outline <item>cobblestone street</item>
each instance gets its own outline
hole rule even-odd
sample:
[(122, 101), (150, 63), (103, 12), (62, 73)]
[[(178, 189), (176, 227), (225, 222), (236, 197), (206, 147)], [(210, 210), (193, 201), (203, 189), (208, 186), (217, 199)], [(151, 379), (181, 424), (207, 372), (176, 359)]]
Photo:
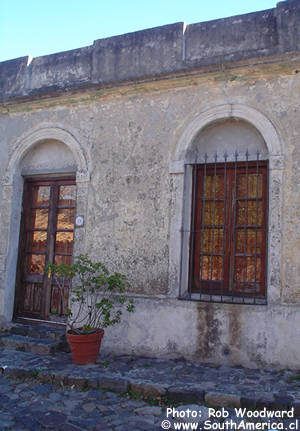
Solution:
[[(174, 424), (184, 423), (187, 417), (179, 418), (171, 414), (167, 417), (167, 407), (176, 408), (177, 412), (192, 410), (197, 412), (198, 416), (193, 419), (193, 423), (198, 422), (198, 429), (224, 429), (231, 430), (235, 428), (222, 428), (224, 421), (232, 419), (236, 423), (240, 423), (241, 418), (237, 419), (235, 408), (246, 408), (253, 411), (265, 408), (280, 411), (293, 408), (293, 418), (284, 418), (284, 429), (299, 431), (299, 422), (294, 418), (299, 417), (299, 375), (291, 371), (272, 371), (254, 370), (222, 366), (220, 367), (196, 364), (182, 360), (163, 360), (130, 356), (118, 357), (110, 357), (100, 356), (97, 364), (91, 364), (87, 366), (77, 366), (72, 363), (70, 354), (58, 352), (55, 356), (47, 355), (43, 356), (3, 349), (0, 354), (0, 365), (8, 366), (0, 378), (0, 431), (38, 431), (42, 430), (73, 431), (97, 430), (106, 431), (140, 431), (168, 429), (174, 430)], [(208, 409), (214, 407), (217, 412), (223, 407), (228, 414), (217, 418), (210, 417)], [(220, 428), (205, 428), (204, 423), (209, 419), (211, 424)], [(250, 421), (263, 422), (267, 418), (245, 418)]]
[[(50, 384), (39, 384), (32, 380), (21, 382), (17, 380), (1, 379), (0, 386), (0, 399), (1, 403), (0, 420), (0, 431), (32, 431), (47, 430), (70, 431), (88, 430), (103, 431), (109, 430), (118, 431), (158, 430), (162, 429), (162, 424), (166, 425), (166, 406), (161, 407), (150, 405), (143, 401), (128, 398), (128, 394), (122, 396), (116, 393), (97, 390), (78, 390), (70, 388), (56, 388)], [(208, 419), (208, 408), (194, 404), (176, 407), (178, 412), (189, 408), (202, 416), (192, 421), (199, 421), (199, 429), (205, 429), (203, 421)], [(227, 409), (230, 415), (227, 419), (231, 419), (236, 423), (240, 423), (235, 414), (233, 409)], [(284, 420), (286, 428), (291, 424), (296, 424), (296, 420)], [(223, 421), (211, 419), (211, 424), (222, 424)], [(170, 416), (171, 424), (175, 421), (179, 424), (178, 418), (173, 420)]]
[[(161, 407), (150, 405), (141, 400), (130, 399), (127, 394), (122, 395), (101, 390), (80, 390), (73, 388), (56, 388), (50, 384), (39, 384), (32, 379), (22, 382), (18, 380), (2, 378), (0, 382), (0, 400), (1, 404), (0, 417), (0, 431), (32, 431), (49, 430), (66, 431), (105, 430), (121, 431), (158, 430), (162, 429), (162, 424), (166, 427), (175, 422), (179, 424), (180, 420), (169, 417), (170, 423), (166, 419), (166, 406)], [(199, 429), (205, 429), (203, 421), (208, 419), (208, 408), (194, 404), (176, 407), (177, 412), (188, 409), (197, 411), (201, 418), (193, 419), (193, 423), (199, 421)], [(237, 419), (233, 409), (227, 409), (230, 415), (227, 419), (231, 419), (236, 423), (240, 423), (240, 419)], [(283, 421), (287, 430), (290, 424), (298, 424), (294, 419)], [(210, 424), (221, 425), (224, 420), (211, 419)], [(300, 428), (290, 428), (296, 430)]]
[(88, 430), (147, 430), (160, 429), (161, 407), (149, 406), (144, 401), (128, 399), (112, 392), (106, 392), (99, 390), (82, 391), (69, 388), (56, 389), (50, 384), (38, 384), (33, 381), (21, 382), (14, 380), (1, 379), (0, 390), (0, 401), (1, 405), (0, 420), (0, 431), (9, 430), (18, 431), (59, 430), (63, 431)]

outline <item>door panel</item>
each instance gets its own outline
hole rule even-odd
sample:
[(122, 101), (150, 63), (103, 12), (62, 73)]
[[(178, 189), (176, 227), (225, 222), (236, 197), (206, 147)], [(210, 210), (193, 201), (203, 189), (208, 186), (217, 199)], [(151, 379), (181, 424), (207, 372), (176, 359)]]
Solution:
[(35, 180), (29, 179), (25, 181), (24, 188), (19, 253), (15, 311), (16, 317), (27, 317), (45, 320), (56, 320), (60, 321), (65, 318), (68, 302), (68, 286), (63, 289), (53, 279), (44, 274), (45, 268), (49, 263), (64, 263), (71, 264), (73, 247), (75, 210), (76, 206), (76, 190), (75, 179)]

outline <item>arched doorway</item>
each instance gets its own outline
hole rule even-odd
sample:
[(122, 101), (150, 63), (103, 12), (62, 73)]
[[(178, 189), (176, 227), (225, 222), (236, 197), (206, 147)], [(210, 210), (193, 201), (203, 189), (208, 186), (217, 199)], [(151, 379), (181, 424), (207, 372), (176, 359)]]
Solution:
[(76, 206), (76, 164), (72, 154), (68, 147), (59, 141), (51, 139), (45, 139), (32, 146), (20, 162), (19, 169), (24, 181), (17, 271), (14, 315), (16, 319), (27, 319), (63, 321), (67, 317), (68, 301), (68, 289), (66, 285), (62, 287), (59, 282), (46, 274), (46, 268), (48, 264), (57, 263), (71, 264), (72, 259), (74, 236), (74, 225)]
[(8, 221), (6, 278), (5, 283), (5, 294), (1, 299), (5, 318), (11, 320), (13, 315), (42, 320), (64, 320), (67, 304), (67, 295), (62, 295), (56, 287), (51, 286), (42, 272), (47, 263), (71, 262), (73, 252), (77, 254), (84, 252), (85, 225), (74, 231), (74, 221), (75, 213), (84, 217), (87, 209), (89, 174), (86, 156), (80, 144), (72, 134), (61, 128), (48, 126), (39, 128), (24, 135), (18, 139), (8, 164), (5, 181), (3, 187), (7, 197), (7, 211)]

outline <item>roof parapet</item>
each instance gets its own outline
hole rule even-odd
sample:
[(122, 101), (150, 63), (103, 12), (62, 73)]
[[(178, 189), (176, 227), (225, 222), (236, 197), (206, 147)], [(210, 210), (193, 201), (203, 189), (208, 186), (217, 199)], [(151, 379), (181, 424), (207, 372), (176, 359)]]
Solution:
[(26, 57), (0, 62), (0, 101), (4, 102), (13, 99), (38, 96), (71, 89), (77, 89), (98, 85), (113, 85), (123, 82), (150, 79), (161, 76), (211, 65), (219, 65), (230, 62), (291, 52), (300, 51), (300, 0), (291, 0), (278, 3), (276, 8), (222, 19), (188, 25), (182, 22), (98, 40), (94, 41), (93, 45), (77, 49), (34, 58)]

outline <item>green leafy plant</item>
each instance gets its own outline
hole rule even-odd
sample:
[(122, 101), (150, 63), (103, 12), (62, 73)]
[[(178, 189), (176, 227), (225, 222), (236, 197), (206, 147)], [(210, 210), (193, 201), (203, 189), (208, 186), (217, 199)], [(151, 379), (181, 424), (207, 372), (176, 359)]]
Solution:
[(291, 382), (300, 381), (300, 375), (292, 375), (291, 377), (290, 375), (290, 380)]
[(77, 334), (89, 334), (94, 332), (98, 328), (104, 328), (119, 323), (123, 312), (124, 308), (129, 312), (134, 312), (134, 300), (123, 295), (130, 286), (126, 276), (118, 272), (110, 273), (106, 266), (101, 262), (93, 262), (87, 254), (76, 257), (73, 265), (59, 264), (61, 265), (49, 264), (46, 268), (46, 273), (53, 276), (59, 289), (63, 292), (66, 285), (70, 285), (70, 302), (71, 308), (67, 310), (68, 320), (68, 325), (70, 329), (70, 333)]

